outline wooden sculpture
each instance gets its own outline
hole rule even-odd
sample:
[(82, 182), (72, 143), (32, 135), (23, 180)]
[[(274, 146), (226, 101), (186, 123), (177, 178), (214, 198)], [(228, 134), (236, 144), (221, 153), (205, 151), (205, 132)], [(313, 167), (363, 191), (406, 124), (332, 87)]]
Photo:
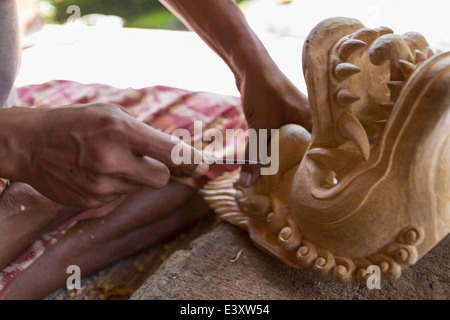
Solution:
[(367, 268), (371, 265), (379, 266), (383, 279), (391, 280), (399, 277), (403, 268), (413, 264), (449, 233), (450, 225), (450, 52), (435, 55), (422, 35), (412, 32), (400, 35), (385, 27), (373, 29), (365, 28), (358, 20), (346, 18), (331, 18), (320, 23), (310, 34), (304, 43), (303, 68), (310, 102), (313, 112), (313, 130), (311, 135), (302, 127), (294, 124), (283, 126), (279, 131), (279, 172), (272, 176), (261, 176), (254, 187), (243, 189), (237, 185), (239, 172), (230, 172), (206, 185), (201, 192), (220, 217), (248, 231), (251, 238), (257, 245), (291, 266), (301, 268), (312, 267), (323, 277), (333, 276), (339, 282), (350, 282), (356, 278), (365, 285), (369, 274)]

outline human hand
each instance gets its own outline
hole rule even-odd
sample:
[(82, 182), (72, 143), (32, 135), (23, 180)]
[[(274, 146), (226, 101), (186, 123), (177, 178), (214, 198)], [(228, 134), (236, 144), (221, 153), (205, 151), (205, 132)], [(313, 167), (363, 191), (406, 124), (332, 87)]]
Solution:
[[(309, 130), (311, 129), (311, 115), (307, 98), (297, 90), (275, 64), (257, 35), (252, 31), (240, 9), (233, 0), (186, 0), (182, 1), (172, 0), (159, 0), (179, 17), (188, 27), (199, 35), (225, 62), (233, 73), (236, 79), (237, 86), (241, 94), (245, 115), (250, 128), (257, 129), (267, 129), (270, 135), (270, 129), (279, 129), (283, 124), (297, 123)], [(247, 187), (255, 183), (259, 175), (260, 167), (256, 165), (244, 165), (241, 172), (240, 186)]]
[[(57, 108), (37, 109), (14, 108), (7, 111), (16, 113), (14, 118), (22, 124), (20, 132), (14, 132), (13, 142), (16, 147), (12, 153), (16, 168), (10, 179), (27, 183), (52, 200), (65, 205), (84, 208), (101, 207), (122, 195), (137, 192), (144, 185), (158, 190), (166, 185), (170, 177), (170, 172), (188, 174), (198, 177), (208, 172), (208, 165), (203, 162), (199, 164), (185, 164), (175, 165), (171, 158), (171, 151), (178, 142), (169, 135), (161, 132), (135, 119), (121, 106), (110, 104), (98, 103), (90, 105), (77, 105)], [(185, 144), (185, 148), (191, 148), (192, 154), (201, 153)]]
[[(268, 55), (257, 67), (255, 71), (248, 71), (242, 81), (237, 78), (237, 84), (241, 94), (244, 112), (246, 117), (249, 128), (254, 128), (259, 136), (259, 129), (267, 129), (267, 141), (269, 141), (271, 129), (279, 129), (282, 125), (294, 123), (301, 125), (309, 131), (312, 129), (312, 122), (311, 113), (307, 97), (300, 92), (278, 68)], [(260, 174), (260, 165), (243, 165), (241, 169), (239, 184), (243, 187), (250, 187), (255, 183)], [(247, 145), (246, 155), (248, 158), (248, 147)]]

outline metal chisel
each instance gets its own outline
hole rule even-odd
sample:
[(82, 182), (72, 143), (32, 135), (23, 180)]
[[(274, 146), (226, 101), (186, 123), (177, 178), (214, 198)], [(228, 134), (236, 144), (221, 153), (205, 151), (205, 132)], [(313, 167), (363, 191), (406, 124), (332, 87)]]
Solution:
[(217, 158), (213, 155), (207, 154), (203, 154), (204, 156), (207, 160), (210, 166), (212, 165), (219, 164), (246, 164), (259, 165), (263, 165), (263, 163), (258, 161), (249, 160), (241, 159), (229, 159), (223, 158), (219, 159)]

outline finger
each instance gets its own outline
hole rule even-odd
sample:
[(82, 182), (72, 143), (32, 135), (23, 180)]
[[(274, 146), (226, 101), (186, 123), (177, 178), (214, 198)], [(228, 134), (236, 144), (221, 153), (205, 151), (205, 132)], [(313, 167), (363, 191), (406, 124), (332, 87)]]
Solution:
[(260, 175), (260, 171), (261, 167), (260, 165), (251, 165), (245, 164), (247, 165), (242, 165), (240, 174), (239, 179), (239, 185), (245, 188), (248, 188), (254, 185), (258, 179)]
[[(260, 176), (261, 169), (261, 165), (255, 165), (245, 164), (241, 166), (240, 178), (238, 182), (241, 187), (248, 188), (254, 185)], [(257, 134), (257, 138), (255, 142), (249, 139), (246, 146), (245, 155), (245, 159), (254, 160), (260, 161), (260, 154), (259, 145), (260, 135), (259, 130), (256, 130)], [(250, 159), (249, 149), (249, 143), (257, 143), (257, 159)], [(267, 134), (266, 140), (269, 144), (270, 138), (270, 130), (266, 130)]]
[(120, 105), (116, 104), (112, 104), (116, 107), (120, 109), (120, 111), (121, 111), (129, 115), (134, 117), (130, 111), (124, 107)]
[(85, 210), (80, 214), (76, 215), (71, 221), (78, 221), (90, 219), (103, 217), (114, 210), (116, 208), (121, 204), (126, 197), (126, 195), (122, 195), (107, 203), (107, 204), (97, 208)]
[(165, 164), (158, 160), (145, 156), (134, 156), (134, 161), (130, 164), (128, 173), (126, 173), (126, 179), (134, 183), (147, 186), (153, 189), (160, 189), (167, 185), (169, 181), (170, 177), (170, 173), (169, 169)]
[(302, 126), (310, 132), (312, 131), (312, 112), (308, 101), (307, 98), (305, 102), (303, 99), (303, 103), (295, 104), (293, 108), (289, 108), (287, 113), (286, 116), (285, 123), (294, 123), (298, 124)]
[(110, 201), (119, 195), (124, 194), (128, 194), (138, 192), (142, 187), (141, 185), (128, 181), (120, 176), (115, 177), (111, 176), (102, 175), (91, 173), (85, 173), (83, 174), (77, 175), (73, 178), (78, 188), (82, 190), (84, 194), (86, 194), (97, 199), (102, 202), (108, 202)]
[(133, 151), (140, 155), (148, 156), (152, 158), (160, 161), (175, 172), (184, 172), (195, 177), (201, 176), (207, 173), (209, 166), (207, 161), (203, 156), (202, 152), (196, 149), (172, 135), (167, 134), (157, 130), (143, 123), (139, 122), (136, 128), (139, 132), (133, 139)]
[(176, 175), (184, 175), (193, 176), (194, 178), (198, 178), (204, 175), (208, 172), (209, 168), (209, 163), (208, 159), (204, 156), (202, 152), (194, 148), (183, 141), (171, 135), (170, 138), (172, 143), (171, 152), (171, 158), (169, 166), (172, 173)]
[(197, 164), (194, 171), (183, 168), (175, 167), (170, 169), (171, 174), (175, 176), (183, 176), (188, 177), (190, 176), (196, 179), (201, 177), (206, 174), (209, 170), (209, 165), (205, 164), (206, 163), (202, 163), (198, 165)]

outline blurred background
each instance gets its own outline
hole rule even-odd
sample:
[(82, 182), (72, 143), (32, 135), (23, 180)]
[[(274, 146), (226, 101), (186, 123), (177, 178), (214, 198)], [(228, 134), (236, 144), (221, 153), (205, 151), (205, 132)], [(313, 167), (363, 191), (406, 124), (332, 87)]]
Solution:
[(47, 23), (54, 23), (58, 24), (65, 23), (68, 17), (66, 10), (70, 5), (76, 5), (82, 8), (82, 15), (97, 14), (117, 16), (122, 18), (124, 26), (128, 27), (160, 29), (185, 30), (185, 28), (179, 20), (158, 1), (154, 0), (129, 0), (127, 1), (119, 0), (38, 0), (39, 15), (44, 18)]
[[(427, 2), (420, 0), (307, 0), (236, 0), (253, 28), (258, 32), (271, 32), (283, 36), (306, 36), (317, 23), (326, 18), (334, 16), (346, 16), (360, 19), (367, 27), (374, 27), (384, 25), (394, 28), (397, 34), (409, 31), (418, 31), (435, 41), (434, 45), (445, 45), (450, 46), (448, 32), (450, 25), (450, 19), (447, 18), (450, 11), (450, 0), (434, 0)], [(79, 7), (83, 23), (89, 25), (110, 24), (117, 23), (125, 27), (134, 28), (164, 29), (173, 30), (186, 30), (183, 24), (157, 0), (17, 0), (22, 13), (25, 32), (29, 32), (37, 29), (44, 24), (63, 24), (67, 22), (70, 16), (68, 8), (74, 5)]]
[[(29, 18), (34, 20), (35, 27), (42, 23), (51, 24), (62, 24), (66, 23), (69, 16), (66, 9), (70, 6), (75, 5), (81, 9), (84, 20), (87, 24), (97, 25), (116, 18), (110, 16), (120, 17), (120, 21), (125, 27), (136, 28), (162, 29), (177, 30), (186, 30), (185, 26), (168, 10), (158, 0), (129, 0), (125, 1), (121, 0), (17, 0), (22, 12), (28, 11)], [(250, 0), (238, 0), (237, 3), (242, 4)], [(96, 17), (92, 17), (95, 13)]]
[[(119, 87), (140, 87), (154, 85), (165, 85), (194, 90), (211, 91), (224, 94), (238, 95), (235, 85), (234, 77), (222, 60), (203, 43), (195, 33), (188, 32), (181, 22), (157, 0), (18, 0), (23, 46), (21, 70), (17, 80), (17, 86), (57, 79), (67, 79), (86, 83), (99, 82)], [(420, 0), (237, 0), (238, 4), (249, 24), (265, 45), (275, 62), (299, 89), (306, 91), (302, 72), (301, 57), (304, 39), (315, 26), (324, 19), (335, 16), (343, 16), (357, 18), (368, 27), (388, 26), (399, 34), (411, 31), (417, 31), (425, 36), (433, 49), (450, 52), (450, 0), (433, 0), (427, 2)]]

